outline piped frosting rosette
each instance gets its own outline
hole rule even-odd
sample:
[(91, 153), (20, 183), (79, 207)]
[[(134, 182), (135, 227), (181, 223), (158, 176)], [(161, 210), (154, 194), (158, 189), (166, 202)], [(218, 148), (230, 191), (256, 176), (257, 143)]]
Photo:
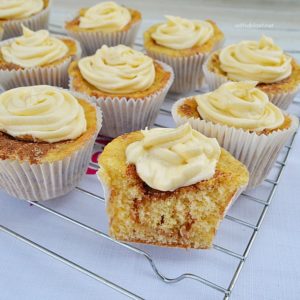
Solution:
[[(129, 24), (132, 18), (130, 10), (125, 7), (121, 6), (114, 2), (102, 2), (86, 10), (83, 15), (79, 17), (79, 23), (77, 29), (66, 27), (68, 35), (79, 41), (83, 46), (86, 55), (91, 55), (104, 45), (111, 47), (121, 44), (129, 46), (133, 46), (141, 22), (139, 21)], [(79, 14), (77, 13), (72, 19), (76, 18)]]
[[(22, 86), (45, 84), (56, 86), (67, 87), (68, 79), (68, 75), (67, 70), (70, 63), (75, 59), (81, 58), (81, 48), (79, 43), (75, 40), (68, 37), (56, 35), (52, 35), (46, 30), (40, 30), (35, 32), (23, 26), (23, 34), (19, 37), (0, 42), (0, 49), (3, 60), (7, 63), (9, 67), (0, 69), (0, 80), (1, 84), (5, 89), (9, 89)], [(69, 47), (62, 40), (67, 39), (72, 40), (73, 46), (76, 50), (71, 55)]]
[[(35, 149), (36, 155), (39, 155), (38, 144), (49, 144), (54, 150), (56, 144), (77, 140), (88, 130), (86, 116), (82, 106), (78, 101), (69, 91), (49, 86), (33, 86), (13, 89), (0, 94), (0, 131), (19, 141), (18, 147), (24, 151), (29, 144)], [(16, 198), (34, 201), (40, 201), (55, 198), (65, 194), (74, 189), (85, 172), (89, 162), (94, 143), (102, 123), (101, 109), (95, 107), (97, 120), (95, 130), (91, 134), (89, 139), (82, 142), (76, 150), (69, 149), (69, 154), (62, 159), (53, 157), (47, 152), (47, 157), (37, 161), (14, 159), (0, 159), (0, 188)]]
[(257, 88), (256, 87), (257, 82), (229, 82), (222, 85), (215, 91), (205, 94), (192, 97), (196, 104), (199, 117), (190, 117), (185, 115), (180, 112), (180, 107), (186, 102), (187, 98), (180, 99), (173, 105), (172, 112), (173, 118), (177, 125), (188, 123), (195, 129), (207, 136), (216, 138), (221, 146), (227, 150), (237, 159), (244, 163), (248, 168), (250, 175), (250, 179), (248, 188), (253, 188), (262, 183), (268, 174), (282, 148), (293, 135), (298, 127), (298, 119), (291, 115), (286, 115), (277, 107), (268, 100), (268, 95)]
[[(210, 22), (198, 20), (190, 20), (173, 16), (166, 16), (167, 21), (157, 26), (156, 30), (151, 34), (151, 38), (159, 45), (174, 50), (179, 50), (190, 49), (198, 45), (203, 45), (214, 36), (214, 28)], [(175, 75), (174, 83), (171, 88), (171, 92), (181, 93), (193, 91), (201, 87), (203, 79), (203, 75), (202, 66), (205, 60), (208, 56), (210, 52), (220, 48), (223, 44), (223, 40), (216, 44), (212, 50), (208, 53), (199, 53), (186, 56), (172, 56), (146, 47), (147, 54), (155, 59), (165, 62), (173, 68)]]
[(154, 61), (149, 57), (141, 53), (123, 45), (113, 47), (104, 46), (100, 49), (92, 56), (82, 58), (78, 63), (81, 75), (87, 82), (106, 94), (119, 95), (124, 96), (109, 96), (97, 97), (88, 95), (75, 89), (72, 76), (70, 76), (70, 80), (69, 87), (75, 94), (99, 105), (103, 111), (104, 119), (101, 134), (111, 137), (115, 137), (124, 133), (142, 129), (148, 126), (152, 126), (167, 93), (173, 81), (174, 76), (171, 68), (165, 64), (155, 61), (162, 67), (163, 71), (171, 74), (163, 87), (146, 96), (137, 97), (130, 97), (130, 94), (143, 92), (153, 85), (155, 80), (155, 70)]
[(4, 38), (6, 39), (19, 36), (22, 34), (22, 25), (27, 27), (35, 31), (43, 29), (48, 29), (49, 16), (51, 5), (52, 0), (3, 0), (0, 4), (0, 19), (3, 20), (2, 25), (4, 29)]
[[(265, 84), (273, 84), (281, 81), (289, 77), (292, 72), (292, 58), (284, 53), (282, 49), (274, 43), (272, 39), (263, 35), (259, 41), (242, 41), (237, 44), (230, 45), (222, 49), (217, 52), (213, 52), (206, 62), (203, 67), (205, 78), (210, 90), (214, 90), (224, 83), (230, 81), (236, 82), (241, 81), (250, 80)], [(270, 101), (282, 109), (286, 109), (292, 101), (299, 89), (299, 86), (291, 92), (283, 92), (279, 93), (271, 92), (267, 92)], [(216, 55), (218, 52), (219, 62), (219, 68), (224, 73), (218, 73), (211, 70), (210, 67), (212, 57)]]

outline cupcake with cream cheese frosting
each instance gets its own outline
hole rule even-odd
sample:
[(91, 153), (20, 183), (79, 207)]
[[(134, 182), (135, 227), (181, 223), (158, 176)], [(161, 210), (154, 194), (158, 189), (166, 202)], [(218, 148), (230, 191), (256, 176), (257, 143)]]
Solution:
[(10, 90), (0, 94), (0, 188), (16, 198), (34, 201), (40, 201), (55, 198), (69, 192), (77, 185), (87, 168), (94, 142), (101, 127), (101, 111), (93, 105), (81, 99), (75, 98), (69, 91), (50, 86), (38, 86), (22, 87)]
[(142, 129), (153, 124), (162, 103), (173, 81), (173, 72), (171, 68), (165, 64), (154, 60), (140, 52), (123, 45), (119, 45), (115, 47), (102, 46), (95, 55), (86, 57), (72, 63), (69, 69), (70, 82), (69, 86), (72, 91), (92, 102), (94, 102), (102, 108), (104, 119), (102, 134), (112, 137), (135, 130)]
[(173, 106), (172, 113), (174, 120), (178, 126), (187, 122), (195, 129), (210, 137), (215, 137), (223, 148), (229, 151), (236, 158), (245, 164), (249, 170), (250, 174), (249, 188), (257, 187), (267, 176), (279, 153), (283, 147), (296, 131), (299, 123), (296, 117), (284, 113), (276, 106), (269, 101), (267, 94), (257, 87), (257, 82), (229, 82), (222, 85), (214, 91), (204, 94), (178, 100)]
[(72, 38), (56, 35), (52, 35), (46, 30), (40, 30), (35, 32), (23, 26), (23, 35), (19, 37), (0, 42), (0, 81), (4, 88), (7, 89), (22, 86), (45, 84), (64, 87), (67, 87), (68, 79), (68, 75), (67, 70), (69, 65), (74, 59), (78, 59), (81, 55), (81, 48), (79, 43)]
[(2, 0), (0, 3), (0, 24), (4, 29), (4, 38), (6, 39), (18, 36), (22, 34), (22, 25), (27, 27), (35, 31), (48, 28), (49, 15), (51, 4), (51, 0)]
[(208, 83), (210, 90), (214, 90), (224, 82), (231, 81), (235, 82), (249, 80), (258, 81), (257, 87), (268, 94), (270, 101), (282, 109), (286, 109), (294, 98), (300, 87), (300, 67), (294, 59), (283, 51), (280, 47), (275, 44), (271, 38), (262, 35), (260, 41), (242, 41), (237, 44), (230, 45), (222, 49), (211, 54), (204, 66), (205, 77)]
[(192, 20), (171, 16), (166, 16), (167, 22), (156, 24), (149, 28), (144, 34), (144, 46), (148, 55), (152, 57), (168, 64), (173, 68), (175, 75), (175, 79), (170, 91), (177, 92), (190, 92), (200, 87), (202, 83), (203, 77), (202, 65), (209, 54), (223, 45), (224, 35), (214, 22), (210, 21)]
[(249, 178), (249, 174), (245, 166), (222, 148), (214, 138), (209, 138), (192, 129), (190, 125), (186, 124), (177, 128), (158, 128), (133, 132), (120, 136), (107, 145), (99, 158), (99, 167), (98, 175), (104, 189), (109, 220), (109, 232), (116, 239), (124, 241), (151, 244), (160, 246), (203, 249), (210, 248), (219, 225), (230, 206), (240, 193), (244, 190)]
[(93, 55), (102, 45), (113, 46), (121, 44), (129, 46), (132, 46), (136, 37), (141, 21), (141, 14), (136, 10), (121, 6), (114, 2), (103, 2), (89, 8), (85, 8), (81, 9), (76, 17), (70, 21), (66, 22), (65, 27), (69, 35), (78, 40), (79, 40), (84, 48), (87, 55)]

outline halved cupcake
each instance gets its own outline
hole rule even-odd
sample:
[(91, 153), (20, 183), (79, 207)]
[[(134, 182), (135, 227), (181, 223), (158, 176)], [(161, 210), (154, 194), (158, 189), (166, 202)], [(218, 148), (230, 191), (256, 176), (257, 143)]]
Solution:
[(143, 129), (147, 126), (151, 126), (156, 118), (162, 103), (173, 81), (174, 76), (171, 68), (165, 64), (154, 60), (140, 52), (123, 45), (113, 47), (104, 46), (97, 51), (95, 55), (83, 58), (72, 63), (69, 68), (70, 84), (70, 89), (80, 97), (96, 103), (102, 108), (104, 119), (103, 128), (101, 132), (105, 136), (115, 137), (121, 134), (135, 130)]
[(222, 32), (214, 22), (209, 20), (205, 21), (184, 19), (179, 17), (166, 16), (168, 22), (156, 24), (149, 28), (144, 34), (144, 46), (148, 55), (155, 59), (165, 62), (173, 68), (175, 75), (175, 79), (170, 91), (175, 92), (189, 92), (201, 87), (203, 76), (202, 66), (205, 60), (210, 53), (222, 46), (224, 40), (224, 36)]
[(211, 247), (216, 231), (228, 208), (246, 186), (249, 178), (248, 172), (245, 166), (234, 158), (217, 143), (216, 139), (208, 138), (196, 131), (187, 124), (178, 128), (154, 129), (134, 132), (118, 137), (106, 146), (99, 159), (100, 168), (98, 175), (106, 192), (107, 210), (109, 220), (110, 234), (116, 239), (128, 242), (136, 242), (171, 247), (193, 248), (204, 249)]
[(247, 80), (258, 81), (257, 87), (268, 94), (270, 101), (282, 109), (286, 109), (292, 101), (299, 90), (300, 84), (300, 65), (289, 55), (283, 52), (281, 48), (275, 44), (271, 38), (262, 35), (260, 41), (242, 41), (237, 44), (230, 45), (222, 49), (211, 54), (203, 68), (206, 80), (209, 86), (210, 90), (214, 90), (222, 84), (228, 81), (238, 82)]
[(87, 169), (94, 143), (101, 126), (101, 111), (93, 105), (81, 99), (77, 99), (68, 91), (54, 87), (41, 85), (41, 86), (22, 87), (10, 90), (0, 94), (0, 188), (16, 198), (34, 201), (40, 201), (55, 198), (63, 195), (74, 189)]
[(269, 101), (268, 95), (256, 87), (257, 82), (229, 82), (222, 85), (215, 91), (208, 93), (178, 100), (173, 106), (172, 111), (172, 115), (177, 125), (188, 123), (195, 129), (209, 137), (215, 137), (223, 148), (229, 151), (234, 157), (246, 165), (250, 173), (249, 189), (255, 187), (261, 183), (268, 174), (277, 157), (278, 154), (288, 140), (295, 132), (299, 123), (296, 117), (284, 113)]
[(65, 23), (65, 28), (70, 36), (80, 41), (80, 42), (84, 48), (87, 55), (91, 55), (104, 45), (111, 46), (116, 46), (120, 44), (132, 46), (136, 37), (141, 21), (141, 13), (136, 10), (124, 7), (119, 5), (114, 2), (103, 2), (89, 8), (84, 8), (80, 9), (79, 14), (73, 19)]
[(75, 59), (81, 58), (81, 48), (79, 43), (75, 40), (68, 37), (56, 35), (52, 35), (46, 30), (32, 31), (26, 27), (22, 26), (23, 30), (23, 35), (19, 37), (0, 42), (0, 84), (6, 89), (14, 88), (19, 86), (23, 86), (44, 84), (56, 86), (67, 87), (68, 81), (68, 65)]
[(18, 36), (22, 34), (22, 25), (27, 27), (35, 31), (48, 28), (49, 15), (51, 4), (51, 0), (16, 0), (12, 1), (0, 1), (0, 24), (4, 29), (4, 38), (6, 39)]

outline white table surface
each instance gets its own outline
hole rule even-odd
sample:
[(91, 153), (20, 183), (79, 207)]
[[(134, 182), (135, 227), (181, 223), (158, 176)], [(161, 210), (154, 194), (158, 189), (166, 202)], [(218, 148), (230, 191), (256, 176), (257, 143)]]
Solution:
[[(222, 294), (202, 285), (189, 280), (173, 285), (164, 284), (154, 276), (147, 263), (142, 258), (116, 246), (109, 242), (61, 220), (26, 203), (12, 198), (0, 191), (0, 224), (10, 228), (52, 250), (119, 284), (148, 299), (222, 299)], [(284, 299), (295, 300), (300, 298), (300, 220), (299, 194), (300, 162), (299, 154), (300, 138), (298, 133), (278, 189), (233, 292), (231, 299), (256, 299), (265, 300)], [(155, 21), (160, 20), (163, 14), (174, 14), (188, 17), (213, 18), (225, 32), (227, 43), (249, 38), (257, 38), (263, 32), (273, 37), (285, 49), (290, 51), (299, 61), (300, 39), (299, 4), (287, 1), (274, 3), (267, 1), (262, 4), (257, 3), (214, 1), (132, 1), (121, 2), (143, 11), (145, 21), (141, 31)], [(60, 300), (71, 299), (126, 299), (124, 296), (72, 269), (0, 231), (0, 299), (10, 300), (21, 299), (56, 299)], [(227, 257), (213, 251), (189, 251), (143, 246), (139, 246), (151, 254), (164, 274), (172, 277), (187, 271), (192, 271), (225, 285), (228, 284), (228, 273), (236, 263), (236, 260), (229, 261)], [(48, 202), (48, 206), (103, 231), (107, 232), (107, 223), (103, 204), (75, 191), (68, 196)], [(217, 236), (217, 241), (225, 242), (232, 249), (237, 249), (242, 241), (241, 231), (224, 221)], [(51, 19), (53, 23), (61, 23), (65, 13), (81, 6), (80, 1), (54, 1), (55, 11)], [(238, 201), (229, 213), (238, 213), (248, 220), (258, 215), (253, 203)], [(94, 176), (86, 176), (80, 185), (101, 194), (101, 187)], [(239, 23), (252, 24), (274, 24), (271, 29), (261, 29), (237, 28)], [(290, 111), (299, 116), (300, 112), (300, 105), (292, 105)], [(172, 126), (171, 121), (159, 116), (159, 121)], [(86, 6), (97, 1), (84, 1)], [(243, 233), (247, 235), (246, 229), (242, 229)]]

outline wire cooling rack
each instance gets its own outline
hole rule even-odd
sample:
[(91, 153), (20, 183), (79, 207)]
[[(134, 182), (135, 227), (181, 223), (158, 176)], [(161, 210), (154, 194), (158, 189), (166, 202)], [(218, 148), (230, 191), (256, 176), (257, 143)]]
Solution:
[[(237, 280), (249, 254), (250, 250), (263, 222), (265, 216), (271, 203), (287, 162), (289, 154), (293, 146), (296, 133), (281, 152), (269, 176), (260, 187), (250, 192), (244, 193), (240, 196), (238, 202), (245, 204), (247, 201), (255, 203), (260, 207), (252, 217), (255, 221), (250, 221), (240, 216), (233, 214), (235, 209), (230, 209), (225, 218), (226, 221), (234, 223), (240, 231), (247, 229), (249, 233), (246, 239), (240, 242), (243, 244), (238, 251), (233, 249), (222, 241), (222, 237), (215, 240), (212, 251), (216, 251), (222, 253), (228, 258), (236, 260), (237, 264), (233, 271), (227, 271), (228, 285), (222, 285), (198, 274), (186, 272), (172, 278), (165, 275), (160, 266), (152, 255), (147, 251), (141, 249), (139, 245), (135, 246), (120, 242), (113, 239), (106, 233), (79, 220), (50, 207), (46, 204), (37, 202), (27, 201), (33, 206), (53, 216), (80, 228), (95, 235), (100, 239), (104, 239), (110, 241), (116, 247), (121, 247), (144, 259), (144, 263), (152, 270), (152, 274), (165, 283), (172, 284), (183, 281), (192, 280), (197, 282), (219, 292), (220, 298), (229, 299)], [(103, 284), (132, 299), (145, 299), (142, 295), (138, 295), (134, 292), (129, 290), (110, 280), (69, 259), (32, 240), (10, 228), (0, 225), (0, 230), (10, 235), (47, 255)], [(172, 120), (170, 110), (173, 102), (179, 97), (171, 94), (167, 98), (155, 123), (155, 127), (165, 127), (172, 126)], [(77, 187), (76, 191), (99, 201), (104, 204), (105, 202), (103, 195), (97, 194), (94, 190), (81, 187)], [(103, 143), (105, 144), (107, 140), (100, 137), (96, 142), (95, 147), (95, 154), (99, 154), (99, 147), (103, 149)], [(94, 159), (90, 163), (89, 171), (92, 173), (96, 171), (98, 167)], [(63, 33), (59, 27), (51, 25), (52, 32)], [(220, 267), (216, 264), (214, 266), (217, 272)], [(136, 44), (136, 48), (141, 48), (141, 44)], [(222, 231), (223, 221), (218, 231)]]

